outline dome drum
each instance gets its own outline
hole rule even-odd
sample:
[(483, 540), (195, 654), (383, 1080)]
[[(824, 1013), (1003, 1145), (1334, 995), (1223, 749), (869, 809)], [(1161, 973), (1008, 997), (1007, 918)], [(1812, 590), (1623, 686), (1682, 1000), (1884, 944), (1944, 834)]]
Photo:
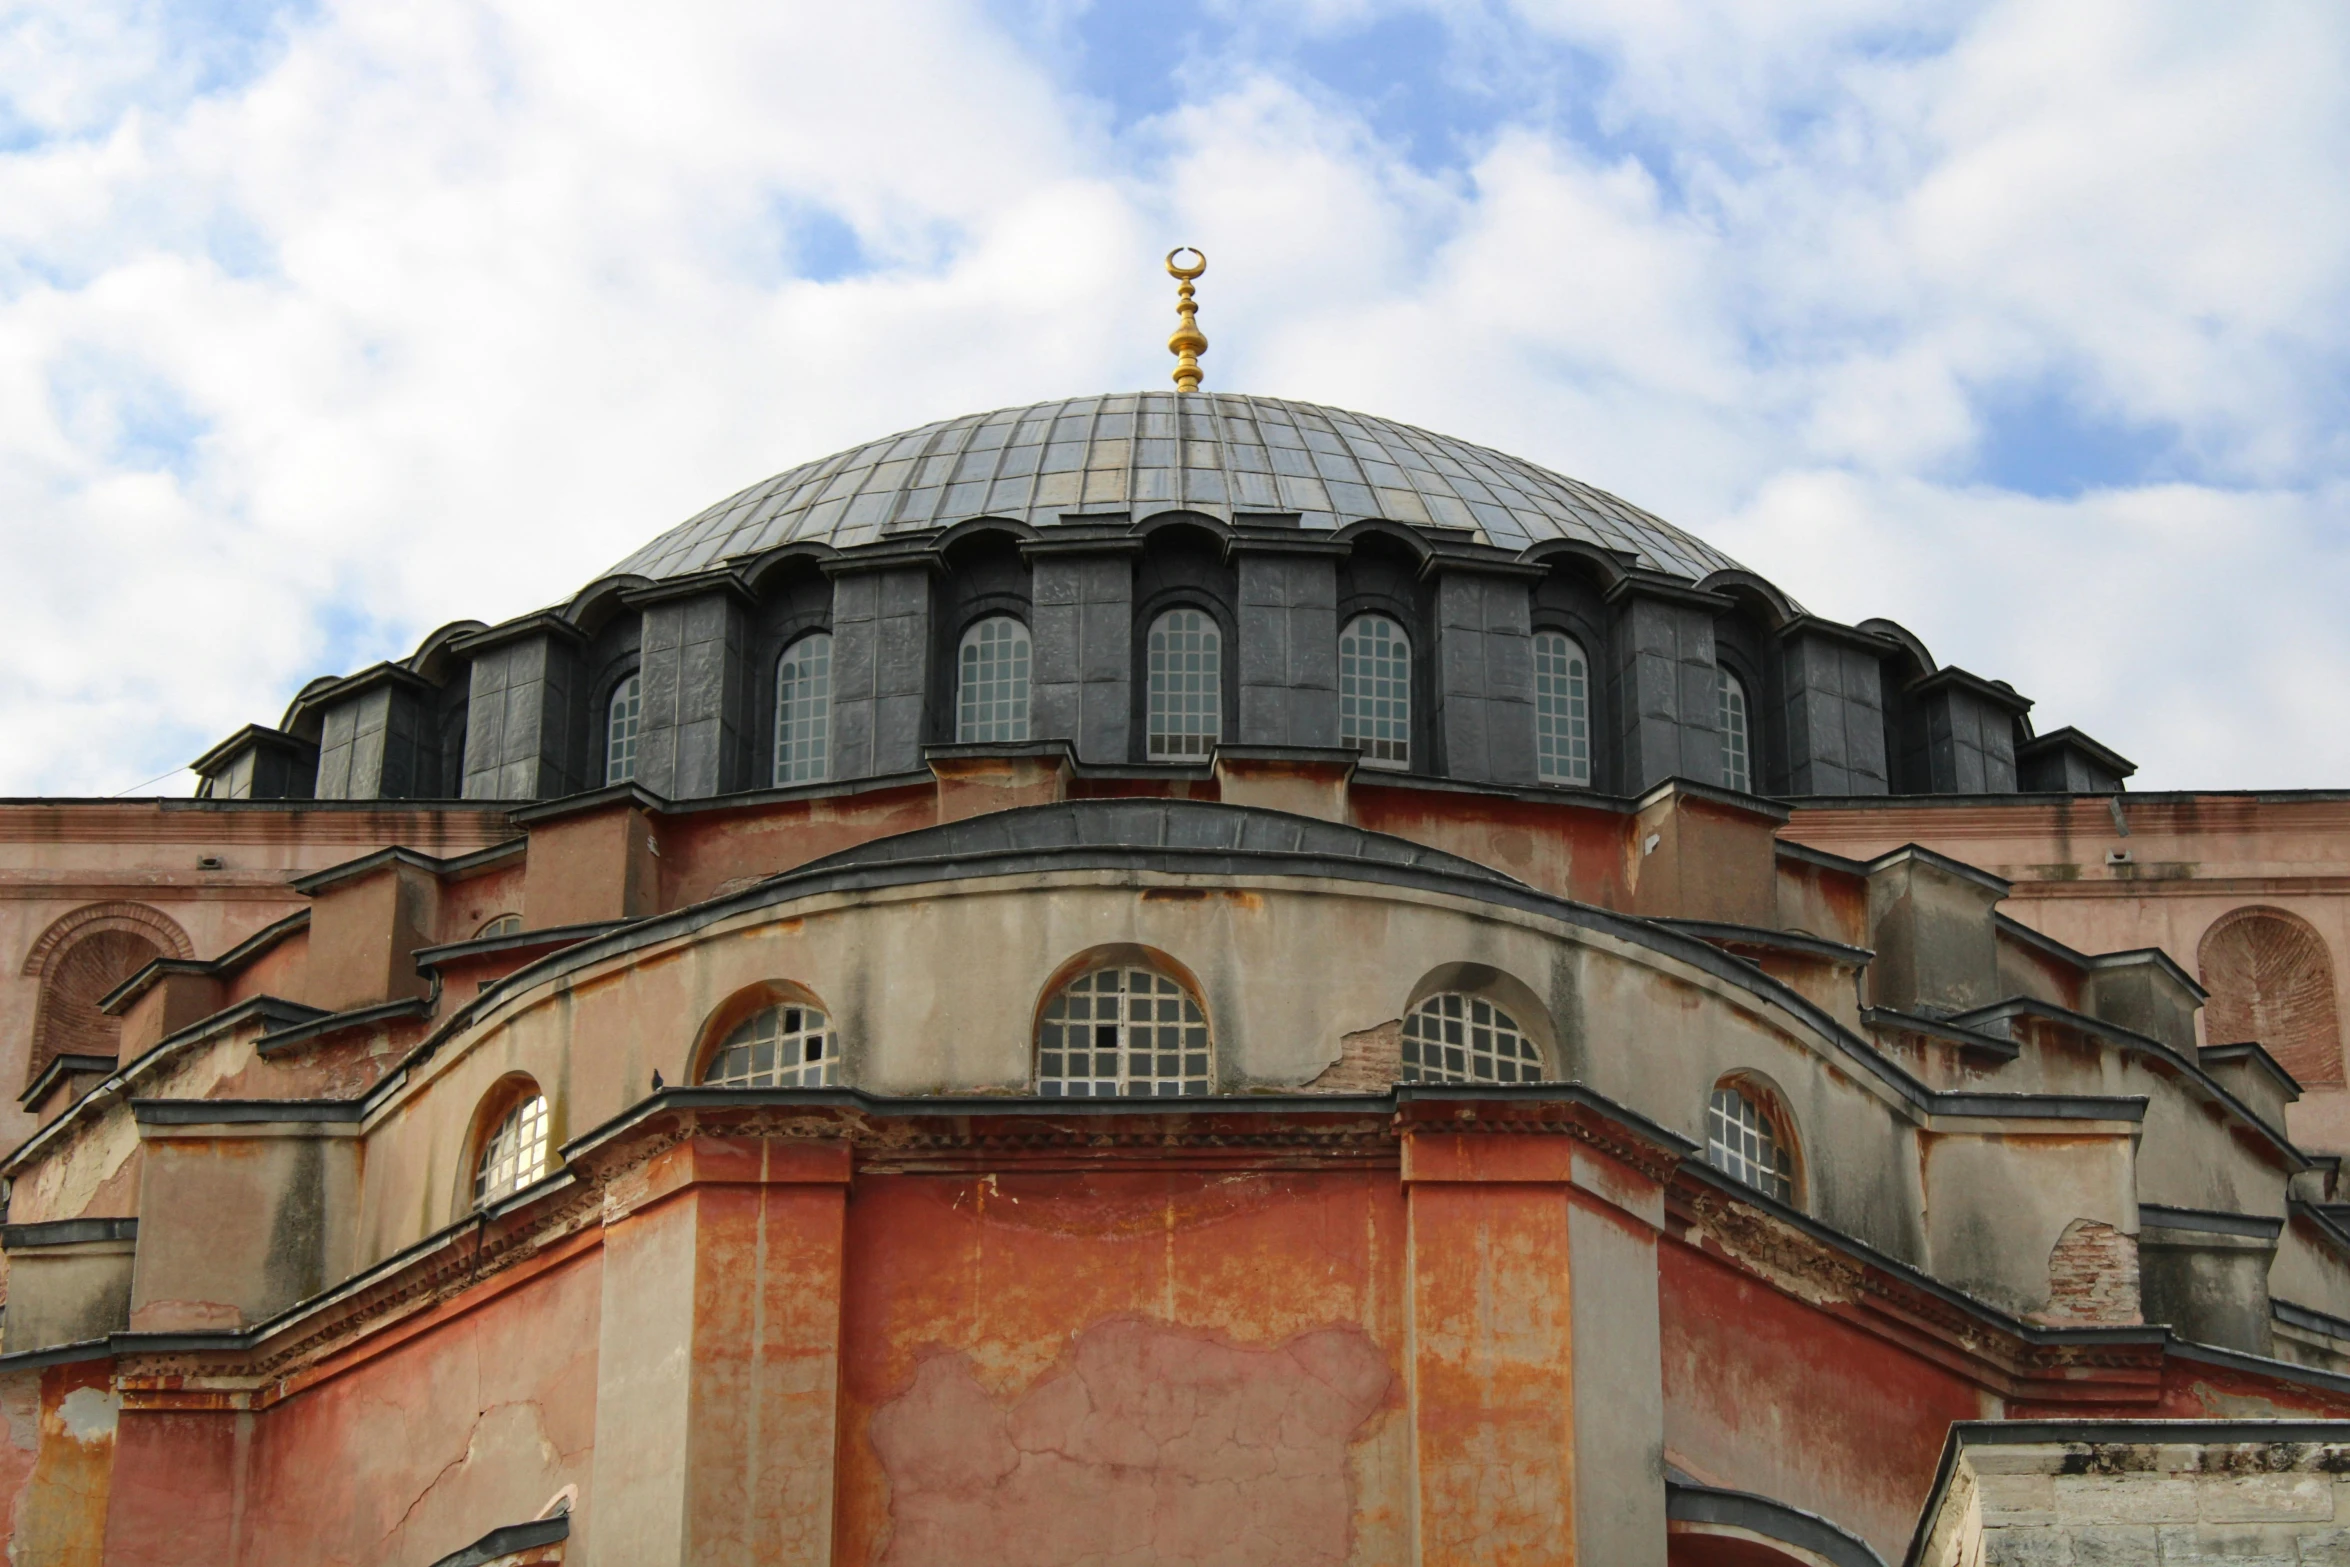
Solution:
[(412, 659), (304, 689), (283, 724), (284, 744), (253, 728), (204, 757), (202, 792), (218, 797), (552, 799), (623, 781), (676, 800), (920, 774), (928, 747), (964, 742), (1063, 743), (1086, 768), (1201, 766), (1220, 744), (1354, 750), (1368, 768), (1505, 789), (1563, 786), (1633, 797), (1672, 776), (1778, 797), (2014, 793), (2022, 755), (2031, 782), (2082, 793), (2118, 789), (2129, 764), (2090, 740), (2034, 747), (2024, 699), (2005, 686), (1932, 665), (1914, 639), (1884, 621), (1849, 628), (1806, 614), (1771, 585), (1652, 516), (1531, 465), (1384, 421), (1268, 399), (1140, 395), (1052, 404), (933, 426), (780, 476), (665, 534), (558, 610), (436, 633)]

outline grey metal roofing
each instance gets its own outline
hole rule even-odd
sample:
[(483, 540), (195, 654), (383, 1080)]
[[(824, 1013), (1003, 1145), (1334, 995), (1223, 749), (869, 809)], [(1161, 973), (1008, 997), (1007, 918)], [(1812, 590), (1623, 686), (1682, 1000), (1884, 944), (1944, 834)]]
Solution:
[(1377, 417), (1304, 403), (1238, 394), (1143, 392), (1073, 398), (964, 416), (892, 436), (789, 470), (730, 497), (654, 540), (614, 571), (669, 578), (790, 542), (817, 541), (842, 548), (991, 515), (1049, 527), (1066, 513), (1149, 512), (1182, 507), (1231, 521), (1234, 511), (1296, 511), (1304, 528), (1330, 531), (1367, 517), (1475, 531), (1486, 543), (1515, 550), (1552, 539), (1579, 540), (1630, 554), (1643, 566), (1695, 579), (1737, 563), (1681, 530), (1607, 493), (1504, 454)]

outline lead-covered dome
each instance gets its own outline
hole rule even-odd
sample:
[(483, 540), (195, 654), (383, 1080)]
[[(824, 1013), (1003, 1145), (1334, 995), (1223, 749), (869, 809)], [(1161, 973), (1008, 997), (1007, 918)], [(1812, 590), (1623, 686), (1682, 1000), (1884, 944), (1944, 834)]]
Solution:
[(1044, 402), (934, 423), (806, 464), (751, 486), (653, 540), (614, 571), (667, 578), (788, 543), (812, 540), (843, 548), (990, 515), (1048, 527), (1070, 514), (1193, 509), (1228, 521), (1243, 512), (1295, 512), (1304, 528), (1330, 531), (1367, 517), (1472, 531), (1485, 542), (1512, 550), (1553, 539), (1578, 540), (1628, 554), (1642, 566), (1698, 580), (1737, 563), (1669, 523), (1602, 491), (1502, 453), (1375, 416), (1267, 397), (1146, 391)]

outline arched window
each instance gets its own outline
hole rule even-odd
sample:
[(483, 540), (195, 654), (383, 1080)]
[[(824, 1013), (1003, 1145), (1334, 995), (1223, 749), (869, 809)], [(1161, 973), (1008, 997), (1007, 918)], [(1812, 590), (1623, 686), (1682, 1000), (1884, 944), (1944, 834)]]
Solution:
[(774, 783), (780, 785), (822, 781), (829, 777), (828, 748), (832, 638), (826, 633), (815, 633), (801, 639), (785, 651), (777, 666)]
[(1038, 1093), (1046, 1097), (1164, 1097), (1209, 1094), (1212, 1080), (1209, 1031), (1202, 1009), (1182, 985), (1166, 976), (1141, 968), (1113, 967), (1082, 974), (1054, 995), (1045, 1008), (1039, 1027)]
[(640, 674), (632, 672), (616, 686), (608, 705), (605, 780), (606, 785), (630, 782), (636, 774), (638, 742), (641, 726), (642, 694)]
[(1734, 1082), (1724, 1081), (1712, 1091), (1707, 1112), (1707, 1164), (1781, 1202), (1792, 1203), (1795, 1197), (1793, 1152), (1788, 1132), (1756, 1096)]
[(1737, 676), (1725, 669), (1718, 671), (1717, 698), (1717, 726), (1719, 732), (1724, 787), (1743, 792), (1752, 792), (1751, 737), (1747, 692)]
[(1588, 786), (1592, 778), (1588, 663), (1581, 645), (1563, 634), (1543, 631), (1533, 638), (1539, 775), (1544, 781)]
[(1411, 659), (1409, 642), (1400, 626), (1382, 615), (1363, 615), (1348, 623), (1340, 640), (1340, 744), (1360, 750), (1367, 765), (1403, 769), (1410, 766), (1411, 692)]
[(1029, 735), (1031, 641), (1027, 629), (1010, 617), (991, 617), (972, 626), (962, 638), (958, 668), (957, 741), (964, 743), (1026, 741)]
[(484, 1136), (476, 1162), (473, 1196), (477, 1207), (494, 1203), (535, 1182), (546, 1173), (548, 1146), (548, 1105), (544, 1096), (531, 1090), (515, 1100)]
[(523, 927), (522, 916), (518, 913), (509, 912), (499, 914), (484, 922), (476, 933), (475, 939), (486, 939), (519, 934)]
[(704, 1086), (744, 1088), (833, 1086), (840, 1054), (837, 1036), (824, 1012), (806, 1004), (785, 1003), (764, 1008), (733, 1029), (714, 1052), (701, 1078)]
[(1221, 634), (1210, 616), (1195, 609), (1177, 609), (1157, 617), (1148, 636), (1147, 756), (1154, 761), (1174, 761), (1208, 757), (1221, 737)]
[(1401, 1043), (1402, 1081), (1432, 1083), (1510, 1083), (1538, 1081), (1542, 1076), (1540, 1049), (1509, 1013), (1480, 997), (1446, 992), (1424, 1000), (1404, 1022)]

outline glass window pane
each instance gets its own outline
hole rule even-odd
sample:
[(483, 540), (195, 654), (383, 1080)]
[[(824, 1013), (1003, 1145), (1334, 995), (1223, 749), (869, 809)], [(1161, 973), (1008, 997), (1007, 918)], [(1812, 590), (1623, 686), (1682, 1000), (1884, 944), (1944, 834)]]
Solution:
[(1481, 998), (1445, 993), (1425, 999), (1405, 1020), (1401, 1044), (1402, 1082), (1495, 1082), (1534, 1081), (1539, 1078), (1539, 1049), (1509, 1013)]
[(1411, 686), (1410, 646), (1400, 626), (1384, 616), (1365, 615), (1349, 623), (1342, 634), (1340, 649), (1340, 744), (1359, 750), (1368, 765), (1402, 769), (1410, 766)]
[(484, 1141), (477, 1163), (474, 1193), (477, 1206), (496, 1202), (537, 1181), (546, 1171), (549, 1118), (545, 1097), (535, 1094), (514, 1104)]
[(1154, 622), (1148, 638), (1148, 756), (1153, 760), (1176, 761), (1206, 758), (1221, 737), (1221, 634), (1213, 620), (1202, 611), (1186, 609), (1167, 612)]
[(1589, 694), (1589, 667), (1581, 646), (1561, 633), (1545, 632), (1533, 638), (1539, 776), (1551, 782), (1588, 786), (1592, 778)]
[(1045, 1008), (1048, 1018), (1059, 1008), (1093, 1007), (1090, 1048), (1063, 1053), (1054, 1025), (1049, 1023), (1039, 1030), (1038, 1092), (1044, 1096), (1153, 1097), (1208, 1094), (1212, 1086), (1205, 1014), (1181, 986), (1164, 976), (1140, 969), (1095, 970), (1070, 982)]
[(1741, 792), (1753, 792), (1748, 698), (1743, 685), (1734, 674), (1722, 669), (1717, 686), (1717, 726), (1719, 730), (1724, 786)]
[(703, 1086), (751, 1088), (832, 1086), (836, 1083), (839, 1055), (838, 1036), (822, 1011), (803, 1005), (779, 1005), (764, 1009), (733, 1029), (704, 1071)]
[(609, 785), (631, 781), (635, 777), (642, 704), (640, 675), (631, 672), (615, 689), (608, 707), (605, 783)]
[(823, 781), (829, 776), (829, 716), (832, 637), (819, 632), (801, 639), (785, 652), (778, 666), (774, 782), (781, 785)]
[(1783, 1202), (1794, 1202), (1793, 1163), (1790, 1148), (1771, 1118), (1753, 1098), (1733, 1086), (1717, 1086), (1709, 1100), (1707, 1119), (1707, 1162), (1724, 1173)]
[(1029, 733), (1031, 640), (1025, 627), (1010, 617), (992, 617), (971, 627), (963, 636), (958, 663), (957, 740), (963, 743), (1027, 741)]

